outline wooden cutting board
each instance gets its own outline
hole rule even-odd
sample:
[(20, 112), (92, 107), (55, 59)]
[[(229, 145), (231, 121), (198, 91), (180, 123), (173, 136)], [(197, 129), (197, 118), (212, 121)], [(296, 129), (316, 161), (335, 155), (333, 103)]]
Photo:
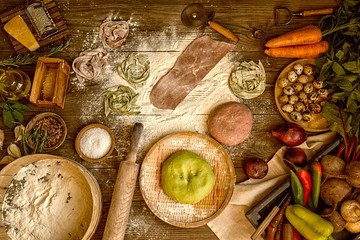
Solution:
[[(69, 38), (70, 32), (67, 27), (63, 18), (62, 17), (56, 4), (53, 0), (43, 0), (45, 5), (56, 25), (58, 29), (58, 32), (50, 37), (43, 40), (39, 38), (34, 28), (25, 12), (26, 3), (15, 8), (0, 14), (0, 20), (3, 25), (15, 16), (20, 15), (24, 20), (40, 45), (40, 52), (50, 50), (46, 48), (47, 45), (52, 44), (60, 44), (64, 42)], [(10, 40), (17, 54), (22, 54), (30, 51), (29, 50), (12, 37), (9, 35)]]

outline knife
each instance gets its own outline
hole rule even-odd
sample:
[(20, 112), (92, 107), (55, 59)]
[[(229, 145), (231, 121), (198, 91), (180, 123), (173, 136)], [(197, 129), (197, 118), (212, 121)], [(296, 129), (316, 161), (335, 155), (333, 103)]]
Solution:
[[(280, 221), (283, 215), (283, 213), (285, 210), (286, 205), (289, 203), (291, 198), (289, 196), (290, 192), (287, 192), (285, 196), (278, 205), (275, 205), (272, 210), (265, 219), (256, 230), (251, 237), (251, 239), (255, 240), (268, 226), (271, 222), (272, 227), (275, 229)], [(280, 211), (280, 207), (281, 207), (283, 211)], [(283, 207), (280, 206), (284, 203)], [(285, 205), (286, 202), (287, 204)]]

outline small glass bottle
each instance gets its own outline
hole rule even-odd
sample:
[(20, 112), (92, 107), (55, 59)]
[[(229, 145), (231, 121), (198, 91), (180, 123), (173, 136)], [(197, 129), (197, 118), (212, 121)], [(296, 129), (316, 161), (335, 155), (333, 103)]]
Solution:
[(9, 99), (16, 100), (20, 99), (24, 97), (28, 97), (31, 86), (31, 81), (28, 75), (22, 71), (20, 70), (14, 70), (12, 69), (8, 70), (0, 69), (0, 94), (6, 98)]
[(36, 31), (38, 35), (41, 39), (45, 39), (59, 31), (58, 30), (58, 29), (52, 18), (45, 5), (41, 0), (27, 0), (28, 4), (25, 10), (25, 11)]

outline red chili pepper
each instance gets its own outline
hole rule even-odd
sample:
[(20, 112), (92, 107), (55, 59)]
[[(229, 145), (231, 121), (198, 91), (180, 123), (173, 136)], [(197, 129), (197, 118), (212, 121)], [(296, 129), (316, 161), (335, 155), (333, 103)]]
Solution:
[(284, 159), (286, 161), (290, 163), (294, 168), (296, 172), (296, 174), (299, 178), (302, 184), (304, 193), (304, 197), (303, 206), (307, 205), (306, 204), (311, 191), (312, 184), (311, 183), (311, 177), (308, 171), (303, 168), (296, 166), (292, 163)]
[(293, 239), (296, 240), (301, 240), (301, 236), (299, 232), (294, 228), (293, 229)]

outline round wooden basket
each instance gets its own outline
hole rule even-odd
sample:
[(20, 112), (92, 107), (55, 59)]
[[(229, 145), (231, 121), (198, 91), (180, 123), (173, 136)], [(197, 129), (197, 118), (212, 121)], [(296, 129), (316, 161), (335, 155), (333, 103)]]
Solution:
[[(102, 196), (100, 188), (95, 178), (85, 167), (78, 163), (74, 161), (57, 156), (46, 154), (32, 154), (20, 158), (9, 164), (0, 171), (0, 211), (2, 216), (2, 208), (5, 195), (7, 189), (12, 181), (15, 174), (22, 168), (28, 165), (41, 160), (58, 161), (66, 161), (66, 163), (70, 163), (73, 167), (77, 168), (78, 172), (84, 176), (90, 188), (92, 198), (93, 206), (90, 223), (82, 239), (83, 240), (90, 240), (95, 233), (100, 221), (102, 210)], [(2, 217), (0, 217), (0, 239), (9, 240), (10, 238), (5, 230)]]
[[(194, 132), (178, 132), (169, 135), (157, 142), (150, 150), (145, 157), (140, 170), (139, 182), (142, 195), (145, 201), (154, 214), (167, 223), (178, 227), (189, 228), (200, 227), (216, 217), (223, 211), (229, 202), (233, 192), (236, 180), (234, 167), (231, 159), (225, 149), (217, 142), (213, 139), (205, 135)], [(195, 204), (185, 204), (177, 202), (165, 194), (161, 185), (161, 170), (162, 164), (171, 154), (181, 150), (187, 150), (195, 153), (207, 160), (212, 167), (216, 178), (216, 181), (212, 191), (207, 197)]]

